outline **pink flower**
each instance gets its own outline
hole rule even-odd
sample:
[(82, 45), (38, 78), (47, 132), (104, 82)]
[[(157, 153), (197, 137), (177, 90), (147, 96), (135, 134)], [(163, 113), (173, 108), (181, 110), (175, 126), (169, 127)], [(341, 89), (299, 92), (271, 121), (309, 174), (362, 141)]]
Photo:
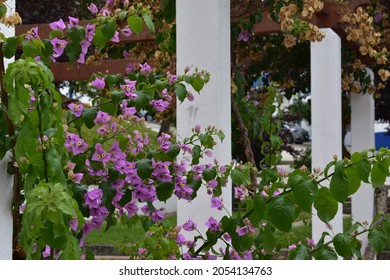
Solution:
[(172, 84), (176, 82), (177, 80), (178, 82), (178, 76), (173, 74), (171, 74), (168, 79), (169, 79), (169, 83)]
[(316, 245), (314, 239), (308, 239), (307, 242), (308, 245), (312, 247), (315, 247)]
[(56, 58), (60, 57), (63, 53), (68, 43), (66, 40), (61, 40), (56, 37), (50, 41), (53, 47), (53, 51), (54, 51), (53, 57)]
[(36, 27), (34, 28), (28, 32), (27, 31), (27, 35), (25, 37), (26, 40), (38, 39), (40, 38), (38, 34), (38, 27)]
[(222, 210), (223, 206), (222, 199), (219, 197), (212, 197), (211, 200), (211, 208), (217, 208), (218, 210)]
[(288, 246), (288, 250), (292, 250), (297, 248), (297, 245), (295, 244), (291, 244), (293, 245)]
[(123, 91), (125, 95), (131, 99), (134, 99), (138, 97), (138, 95), (139, 94), (135, 93), (135, 89), (137, 81), (132, 81), (128, 79), (126, 79), (124, 80), (126, 84), (124, 85), (120, 85), (120, 86)]
[(127, 25), (122, 29), (120, 30), (121, 34), (126, 37), (127, 37), (131, 36), (133, 32), (132, 31), (128, 25)]
[(87, 39), (87, 40), (91, 42), (93, 39), (94, 34), (95, 30), (95, 25), (93, 24), (87, 24), (86, 27), (85, 35)]
[(240, 32), (238, 39), (238, 41), (242, 41), (245, 42), (249, 41), (250, 35), (251, 34), (247, 31), (243, 32)]
[(139, 64), (140, 70), (142, 72), (145, 74), (147, 74), (151, 73), (152, 69), (148, 63), (146, 62), (143, 64)]
[(211, 231), (219, 231), (221, 228), (219, 222), (214, 218), (212, 217), (211, 216), (205, 224), (209, 229)]
[(135, 67), (133, 63), (129, 63), (129, 64), (126, 68), (126, 70), (125, 68), (126, 73), (130, 73), (135, 71)]
[(195, 223), (190, 219), (185, 223), (183, 225), (183, 229), (187, 231), (192, 231), (196, 229), (197, 228), (197, 224)]
[(96, 77), (94, 81), (90, 82), (90, 85), (93, 86), (98, 89), (103, 89), (105, 86), (105, 82), (104, 78)]
[(75, 183), (80, 183), (80, 182), (82, 179), (84, 175), (83, 173), (75, 173), (73, 174), (72, 175), (71, 180)]
[(75, 218), (71, 220), (70, 219), (69, 225), (70, 223), (70, 228), (75, 232), (77, 230), (78, 226), (78, 220), (79, 219)]
[(65, 29), (66, 27), (66, 26), (63, 20), (61, 18), (59, 21), (53, 22), (49, 24), (50, 28), (53, 30), (61, 30), (61, 31)]
[(89, 11), (93, 14), (97, 14), (98, 13), (98, 9), (96, 5), (92, 3), (87, 7)]
[(92, 157), (92, 160), (101, 162), (106, 163), (110, 160), (111, 156), (111, 154), (107, 153), (102, 147), (100, 143), (97, 143), (95, 146), (95, 152)]
[(217, 188), (218, 182), (215, 180), (211, 180), (208, 182), (208, 186), (212, 189), (214, 189), (216, 186)]
[(244, 227), (238, 228), (237, 227), (236, 231), (240, 237), (241, 236), (248, 234), (249, 230), (247, 226), (242, 226)]
[(84, 108), (82, 104), (78, 104), (72, 103), (68, 105), (68, 107), (76, 117), (80, 117), (82, 113)]
[(119, 43), (120, 42), (119, 37), (119, 32), (117, 31), (115, 31), (114, 35), (111, 39), (110, 41), (115, 43)]
[(75, 17), (68, 16), (69, 22), (68, 26), (69, 28), (73, 27), (77, 27), (79, 22), (79, 19), (77, 18), (73, 18)]
[(161, 112), (165, 110), (169, 105), (169, 102), (165, 101), (164, 101), (161, 99), (157, 100), (153, 100), (149, 103), (154, 107), (154, 109), (157, 111)]

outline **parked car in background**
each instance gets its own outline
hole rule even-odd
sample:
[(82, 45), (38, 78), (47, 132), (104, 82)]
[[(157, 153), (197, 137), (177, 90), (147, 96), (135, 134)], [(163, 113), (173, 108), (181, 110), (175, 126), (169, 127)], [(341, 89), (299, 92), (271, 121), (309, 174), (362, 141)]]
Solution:
[(301, 143), (307, 142), (311, 140), (308, 131), (297, 124), (286, 124), (286, 123), (282, 125), (281, 132), (281, 137), (288, 143), (303, 144)]

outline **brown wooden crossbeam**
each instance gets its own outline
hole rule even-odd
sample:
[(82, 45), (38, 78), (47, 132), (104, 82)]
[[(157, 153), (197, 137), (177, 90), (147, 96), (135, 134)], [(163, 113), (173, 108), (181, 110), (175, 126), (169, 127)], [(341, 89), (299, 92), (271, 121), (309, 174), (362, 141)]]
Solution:
[(90, 78), (92, 74), (100, 72), (104, 74), (106, 73), (127, 75), (125, 70), (129, 63), (133, 63), (137, 65), (140, 61), (136, 59), (113, 59), (111, 60), (104, 60), (95, 65), (75, 64), (71, 65), (67, 62), (63, 62), (52, 64), (51, 69), (54, 75), (54, 79), (58, 82), (63, 81), (67, 81), (86, 80)]

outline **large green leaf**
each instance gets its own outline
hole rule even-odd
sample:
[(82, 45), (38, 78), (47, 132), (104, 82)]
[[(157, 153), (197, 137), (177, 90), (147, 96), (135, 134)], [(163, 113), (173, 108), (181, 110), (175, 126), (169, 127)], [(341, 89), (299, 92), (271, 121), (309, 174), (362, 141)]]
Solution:
[(187, 95), (187, 90), (184, 84), (180, 83), (178, 83), (174, 85), (174, 91), (177, 97), (180, 101), (181, 102), (183, 102)]
[(291, 230), (294, 217), (295, 210), (294, 206), (289, 199), (283, 196), (279, 196), (274, 198), (269, 204), (268, 209), (268, 215), (272, 223), (277, 228), (282, 231), (287, 232)]
[(137, 15), (133, 15), (129, 17), (128, 16), (127, 22), (131, 30), (137, 34), (139, 34), (143, 29), (143, 24), (144, 24), (141, 18)]
[(330, 184), (330, 192), (332, 195), (338, 202), (343, 203), (348, 198), (349, 194), (349, 184), (345, 171), (344, 161), (343, 160), (336, 162), (335, 168), (335, 172), (331, 179)]
[(385, 182), (388, 175), (388, 170), (387, 172), (383, 172), (383, 168), (381, 168), (380, 164), (382, 163), (378, 162), (374, 162), (373, 167), (371, 173), (371, 179), (373, 187), (375, 187), (375, 188), (383, 186)]
[(199, 92), (203, 89), (204, 85), (204, 81), (199, 77), (195, 77), (192, 83), (191, 84), (195, 91)]
[(357, 172), (359, 179), (366, 183), (369, 183), (369, 177), (371, 170), (371, 164), (369, 160), (367, 158), (363, 157), (361, 153), (355, 152), (357, 153), (355, 153), (351, 155), (351, 161), (354, 165), (354, 168)]
[(313, 203), (314, 202), (314, 198), (318, 191), (317, 183), (313, 180), (306, 177), (306, 176), (297, 175), (289, 178), (289, 185), (290, 185), (297, 201), (299, 205), (303, 210), (307, 212), (311, 212)]
[(335, 251), (327, 247), (323, 248), (322, 248), (316, 251), (315, 252), (313, 255), (316, 260), (337, 260), (338, 258), (338, 257)]
[(171, 197), (174, 190), (174, 185), (173, 183), (165, 182), (160, 182), (156, 187), (156, 191), (158, 199), (165, 202)]
[(139, 177), (143, 179), (147, 179), (151, 177), (151, 174), (153, 170), (152, 162), (151, 160), (147, 158), (143, 158), (143, 159), (137, 161), (136, 163), (137, 173)]
[(11, 58), (15, 55), (16, 49), (20, 41), (19, 37), (15, 36), (13, 37), (11, 37), (7, 38), (6, 42), (3, 43), (2, 48), (4, 55), (7, 58)]
[(151, 17), (149, 16), (151, 15), (145, 14), (143, 15), (143, 19), (145, 23), (150, 31), (150, 32), (154, 33), (155, 31), (155, 27)]
[(352, 255), (352, 237), (348, 235), (346, 235), (342, 233), (339, 233), (334, 237), (333, 242), (334, 246), (336, 251), (339, 255), (343, 257), (348, 258)]
[(238, 169), (233, 169), (231, 173), (231, 177), (233, 184), (238, 185), (246, 185), (250, 184), (249, 170), (244, 170), (237, 168)]
[(338, 203), (332, 196), (328, 188), (324, 187), (318, 190), (318, 192), (314, 202), (314, 207), (317, 211), (317, 216), (318, 214), (319, 219), (325, 223), (327, 223), (333, 219), (337, 213), (338, 211)]
[(84, 123), (88, 129), (90, 129), (95, 126), (95, 125), (94, 121), (98, 113), (98, 109), (94, 107), (92, 108), (85, 108), (83, 111), (82, 116)]
[(369, 242), (377, 253), (381, 253), (386, 246), (386, 243), (388, 238), (388, 234), (382, 229), (375, 228), (371, 228), (368, 234), (368, 240)]
[(301, 260), (305, 260), (309, 259), (310, 255), (309, 249), (301, 244), (299, 244), (296, 249), (292, 250), (289, 251), (288, 255), (288, 259)]

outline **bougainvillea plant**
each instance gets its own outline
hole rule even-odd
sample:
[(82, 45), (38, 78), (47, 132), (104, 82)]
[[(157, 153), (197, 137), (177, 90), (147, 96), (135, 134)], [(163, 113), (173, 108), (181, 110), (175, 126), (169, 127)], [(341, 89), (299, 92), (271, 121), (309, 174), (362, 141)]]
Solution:
[[(143, 120), (136, 113), (147, 105), (159, 112), (166, 110), (174, 99), (190, 102), (194, 97), (191, 91), (200, 92), (211, 76), (205, 71), (187, 69), (182, 75), (157, 75), (146, 62), (129, 68), (127, 76), (95, 74), (89, 84), (98, 94), (89, 107), (77, 102), (69, 104), (67, 117), (63, 113), (61, 95), (55, 88), (50, 66), (65, 57), (70, 63), (84, 63), (88, 49), (102, 51), (119, 42), (119, 34), (140, 33), (145, 25), (153, 32), (154, 26), (149, 8), (141, 5), (131, 6), (128, 1), (109, 1), (101, 10), (93, 4), (88, 6), (89, 11), (98, 17), (82, 27), (77, 18), (60, 19), (50, 24), (50, 38), (41, 38), (36, 28), (23, 35), (2, 39), (0, 58), (12, 58), (18, 48), (22, 50), (21, 58), (8, 65), (7, 71), (0, 74), (2, 111), (1, 132), (2, 156), (11, 151), (10, 171), (15, 177), (14, 221), (21, 224), (14, 249), (22, 251), (26, 259), (81, 259), (90, 257), (85, 247), (85, 237), (94, 229), (110, 228), (119, 220), (129, 224), (140, 221), (148, 231), (147, 238), (129, 249), (130, 258), (161, 259), (269, 259), (282, 249), (274, 237), (275, 230), (290, 233), (293, 223), (301, 212), (311, 213), (314, 206), (319, 218), (329, 226), (337, 213), (338, 205), (358, 190), (362, 181), (377, 187), (383, 184), (389, 172), (390, 152), (386, 149), (356, 153), (350, 159), (334, 160), (322, 172), (317, 169), (313, 172), (303, 167), (289, 174), (276, 168), (280, 159), (278, 131), (281, 122), (272, 120), (280, 90), (275, 83), (268, 87), (266, 105), (261, 122), (271, 124), (262, 128), (268, 136), (263, 139), (262, 150), (265, 155), (259, 175), (261, 181), (251, 193), (246, 186), (251, 184), (250, 173), (258, 171), (249, 164), (220, 165), (217, 159), (211, 164), (202, 164), (202, 158), (213, 157), (212, 151), (217, 142), (224, 139), (223, 132), (214, 127), (194, 127), (192, 136), (176, 143), (167, 133), (158, 137), (156, 146), (151, 145), (149, 135), (142, 130)], [(363, 223), (355, 223), (349, 232), (332, 235), (326, 232), (316, 245), (312, 239), (305, 244), (290, 244), (288, 256), (293, 259), (334, 259), (339, 256), (361, 258), (359, 235), (368, 231), (368, 240), (378, 253), (382, 250), (390, 234), (390, 216), (379, 214), (370, 225)], [(197, 231), (197, 226), (190, 218), (184, 225), (173, 225), (166, 221), (163, 209), (157, 208), (155, 203), (174, 197), (196, 203), (198, 189), (205, 188), (210, 196), (210, 207), (225, 211), (220, 195), (228, 186), (230, 179), (234, 185), (235, 196), (240, 200), (239, 213), (232, 217), (228, 212), (220, 221), (211, 216), (204, 222), (209, 230), (204, 234), (200, 233), (192, 240), (186, 240), (180, 231)], [(10, 25), (21, 21), (16, 13), (9, 16), (1, 12), (2, 21)], [(1, 3), (1, 11), (6, 10), (7, 6)], [(330, 189), (323, 183), (330, 180)], [(190, 160), (181, 160), (185, 154)]]

